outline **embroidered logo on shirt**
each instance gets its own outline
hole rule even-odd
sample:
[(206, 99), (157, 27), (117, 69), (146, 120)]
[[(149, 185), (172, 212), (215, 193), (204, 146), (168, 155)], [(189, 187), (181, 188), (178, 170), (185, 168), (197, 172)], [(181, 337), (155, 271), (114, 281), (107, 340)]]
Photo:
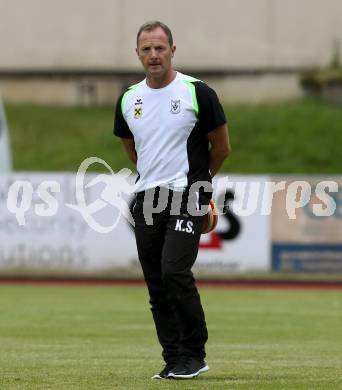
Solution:
[(141, 118), (142, 114), (142, 108), (140, 107), (138, 107), (134, 109), (134, 118), (137, 119)]
[(176, 114), (180, 113), (180, 100), (171, 100), (171, 108), (170, 112), (173, 114)]
[(142, 99), (136, 99), (135, 103), (133, 104), (135, 105), (134, 112), (134, 118), (137, 119), (141, 118), (142, 114)]

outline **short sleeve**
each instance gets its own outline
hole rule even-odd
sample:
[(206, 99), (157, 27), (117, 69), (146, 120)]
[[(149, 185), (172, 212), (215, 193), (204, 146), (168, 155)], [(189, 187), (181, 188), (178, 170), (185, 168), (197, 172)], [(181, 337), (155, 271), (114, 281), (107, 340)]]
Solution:
[(199, 124), (202, 129), (207, 133), (226, 123), (227, 122), (226, 117), (224, 111), (215, 91), (208, 86), (204, 83), (199, 81), (194, 82), (198, 107), (198, 114)]
[(133, 139), (134, 137), (131, 131), (130, 130), (128, 125), (124, 117), (122, 112), (121, 105), (122, 99), (124, 94), (122, 94), (119, 98), (116, 105), (114, 124), (114, 129), (113, 131), (114, 135), (122, 138), (126, 138)]

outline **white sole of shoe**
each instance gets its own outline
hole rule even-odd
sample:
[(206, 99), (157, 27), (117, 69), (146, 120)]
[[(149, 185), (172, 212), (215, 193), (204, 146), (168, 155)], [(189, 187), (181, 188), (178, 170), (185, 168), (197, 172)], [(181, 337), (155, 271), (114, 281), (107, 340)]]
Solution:
[(168, 374), (168, 378), (183, 379), (191, 379), (196, 377), (201, 373), (206, 372), (209, 370), (209, 366), (207, 365), (205, 366), (196, 372), (188, 375), (177, 375), (173, 373), (172, 372)]
[(165, 379), (158, 374), (155, 374), (155, 375), (150, 378), (152, 379), (156, 379), (160, 380), (161, 379)]

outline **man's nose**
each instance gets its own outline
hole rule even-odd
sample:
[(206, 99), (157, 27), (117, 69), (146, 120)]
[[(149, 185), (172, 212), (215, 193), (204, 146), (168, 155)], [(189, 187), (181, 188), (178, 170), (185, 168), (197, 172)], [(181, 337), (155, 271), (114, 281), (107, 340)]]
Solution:
[(157, 56), (157, 52), (153, 47), (151, 50), (151, 56), (152, 58), (156, 58)]

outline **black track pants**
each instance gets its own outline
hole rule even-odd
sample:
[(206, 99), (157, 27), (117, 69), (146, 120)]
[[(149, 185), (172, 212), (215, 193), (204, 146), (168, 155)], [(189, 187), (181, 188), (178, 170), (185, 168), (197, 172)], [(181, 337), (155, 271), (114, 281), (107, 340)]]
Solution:
[[(170, 208), (173, 192), (169, 190), (169, 196), (166, 210), (153, 215), (153, 224), (147, 224), (143, 213), (144, 209), (143, 204), (145, 192), (138, 193), (133, 211), (135, 223), (135, 234), (139, 258), (149, 293), (151, 307), (159, 341), (163, 349), (162, 354), (166, 362), (173, 362), (183, 355), (191, 356), (201, 359), (205, 358), (205, 346), (208, 336), (203, 309), (191, 269), (197, 257), (199, 242), (204, 217), (196, 216), (190, 216), (185, 208), (184, 197), (179, 215), (171, 215)], [(197, 200), (200, 205), (208, 205), (210, 197), (202, 193)], [(158, 201), (158, 190), (153, 201)]]

